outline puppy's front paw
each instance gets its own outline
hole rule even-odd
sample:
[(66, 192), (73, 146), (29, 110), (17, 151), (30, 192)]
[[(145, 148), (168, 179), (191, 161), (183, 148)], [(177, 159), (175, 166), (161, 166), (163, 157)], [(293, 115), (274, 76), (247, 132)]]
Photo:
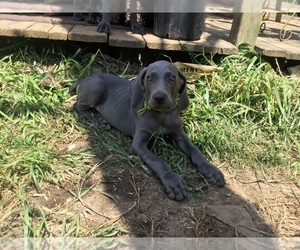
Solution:
[(224, 175), (218, 168), (211, 164), (207, 162), (206, 164), (199, 169), (200, 174), (207, 179), (208, 182), (216, 185), (219, 187), (221, 187), (225, 185), (225, 180)]
[(101, 33), (105, 33), (110, 34), (110, 31), (111, 27), (110, 22), (108, 22), (104, 20), (102, 20), (99, 24), (97, 30), (97, 31)]
[(171, 171), (162, 176), (161, 179), (162, 183), (169, 198), (172, 199), (179, 201), (181, 201), (187, 197), (187, 187), (185, 182), (182, 177), (177, 174), (176, 174)]

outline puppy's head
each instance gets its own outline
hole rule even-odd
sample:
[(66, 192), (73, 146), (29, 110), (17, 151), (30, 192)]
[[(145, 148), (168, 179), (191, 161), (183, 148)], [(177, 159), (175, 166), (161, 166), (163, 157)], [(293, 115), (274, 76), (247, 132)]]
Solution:
[(188, 102), (186, 90), (186, 80), (182, 73), (180, 73), (174, 65), (166, 61), (158, 61), (151, 64), (146, 68), (144, 68), (137, 78), (137, 82), (142, 92), (141, 93), (143, 99), (142, 104), (145, 101), (151, 110), (166, 112), (172, 110), (178, 105), (181, 110), (188, 106)]

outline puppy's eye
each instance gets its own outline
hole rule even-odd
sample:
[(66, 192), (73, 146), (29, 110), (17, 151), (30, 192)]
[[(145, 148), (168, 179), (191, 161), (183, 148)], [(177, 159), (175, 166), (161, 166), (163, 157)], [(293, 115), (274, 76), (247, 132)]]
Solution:
[(170, 78), (171, 81), (173, 81), (177, 78), (176, 77), (175, 75), (171, 75)]
[(152, 81), (153, 77), (152, 79), (152, 76), (148, 75), (147, 78), (148, 81)]

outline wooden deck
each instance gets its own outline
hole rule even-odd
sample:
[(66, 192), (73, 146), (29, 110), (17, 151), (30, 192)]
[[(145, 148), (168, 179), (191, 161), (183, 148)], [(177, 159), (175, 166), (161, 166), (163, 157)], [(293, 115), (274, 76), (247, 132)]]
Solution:
[[(74, 21), (72, 16), (34, 15), (0, 14), (0, 36), (13, 37), (38, 38), (57, 40), (88, 42), (93, 42), (116, 47), (137, 48), (144, 49), (142, 48), (165, 50), (173, 50), (177, 51), (189, 49), (189, 50), (207, 53), (228, 55), (238, 53), (238, 48), (228, 41), (229, 34), (231, 27), (232, 19), (224, 16), (208, 14), (206, 18), (206, 27), (199, 41), (179, 41), (160, 38), (150, 33), (150, 32), (143, 36), (135, 34), (132, 34), (130, 30), (119, 26), (113, 26), (112, 32), (109, 37), (105, 34), (96, 32), (96, 25), (88, 25), (84, 22)], [(300, 60), (300, 18), (294, 17), (285, 28), (292, 30), (292, 37), (286, 41), (280, 41), (279, 36), (280, 31), (289, 17), (284, 14), (280, 23), (275, 22), (275, 14), (271, 14), (270, 18), (266, 22), (266, 27), (264, 32), (260, 33), (257, 39), (255, 49), (263, 55), (273, 57), (280, 57), (289, 59)]]
[[(300, 18), (295, 16), (285, 25), (290, 18), (290, 16), (286, 15), (282, 15), (281, 22), (275, 22), (276, 13), (271, 13), (269, 18), (267, 20), (263, 20), (262, 23), (265, 22), (265, 28), (262, 33), (261, 31), (258, 35), (255, 47), (255, 50), (263, 55), (270, 57), (276, 57), (289, 59), (296, 60), (300, 60)], [(231, 27), (232, 19), (220, 16), (212, 15), (208, 15), (206, 19), (206, 31), (213, 34), (221, 39), (228, 40), (229, 34)], [(292, 34), (291, 38), (287, 40), (280, 40), (280, 30), (284, 28), (287, 30), (291, 30)], [(289, 35), (288, 31), (286, 34)]]

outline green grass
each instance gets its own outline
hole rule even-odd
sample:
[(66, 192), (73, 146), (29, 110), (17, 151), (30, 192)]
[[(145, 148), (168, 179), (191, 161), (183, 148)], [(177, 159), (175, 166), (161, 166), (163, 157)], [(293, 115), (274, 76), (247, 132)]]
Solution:
[[(68, 88), (72, 82), (89, 74), (92, 68), (101, 68), (108, 72), (122, 74), (128, 77), (132, 76), (134, 72), (125, 70), (127, 65), (119, 63), (125, 67), (112, 66), (100, 52), (87, 56), (79, 49), (71, 55), (55, 44), (37, 52), (32, 46), (22, 45), (14, 49), (0, 60), (0, 189), (0, 210), (4, 211), (4, 216), (7, 220), (17, 217), (22, 232), (17, 230), (18, 226), (9, 224), (0, 230), (0, 236), (68, 236), (103, 235), (116, 235), (122, 231), (120, 228), (110, 225), (97, 233), (88, 234), (81, 229), (78, 214), (64, 216), (61, 220), (60, 233), (51, 230), (51, 215), (37, 208), (34, 212), (27, 203), (28, 192), (33, 189), (38, 193), (49, 184), (61, 186), (68, 182), (77, 182), (93, 168), (95, 161), (95, 152), (107, 151), (118, 156), (129, 164), (135, 158), (129, 158), (130, 139), (113, 130), (100, 131), (89, 125), (72, 111), (71, 105), (75, 98), (68, 94)], [(252, 168), (262, 172), (267, 172), (270, 179), (272, 172), (283, 172), (289, 178), (298, 184), (300, 165), (300, 80), (279, 75), (253, 51), (248, 49), (237, 55), (224, 57), (219, 64), (225, 70), (208, 76), (198, 77), (189, 85), (190, 106), (182, 115), (186, 131), (197, 146), (213, 161), (227, 164), (231, 169)], [(189, 160), (159, 136), (154, 138), (151, 150), (168, 161), (173, 168), (182, 175), (189, 177)], [(89, 135), (101, 139), (87, 148), (73, 151), (67, 151), (63, 148), (75, 140), (86, 140)]]
[(299, 153), (300, 101), (300, 80), (278, 76), (268, 63), (264, 62), (255, 52), (248, 50), (237, 55), (229, 56), (223, 59), (222, 64), (224, 71), (208, 77), (203, 81), (199, 81), (198, 86), (193, 92), (195, 104), (186, 114), (186, 120), (188, 131), (195, 142), (205, 150), (208, 154), (212, 153), (225, 161), (238, 160), (241, 164), (246, 166), (255, 163), (269, 167), (286, 164), (296, 166), (293, 171), (299, 171)]

